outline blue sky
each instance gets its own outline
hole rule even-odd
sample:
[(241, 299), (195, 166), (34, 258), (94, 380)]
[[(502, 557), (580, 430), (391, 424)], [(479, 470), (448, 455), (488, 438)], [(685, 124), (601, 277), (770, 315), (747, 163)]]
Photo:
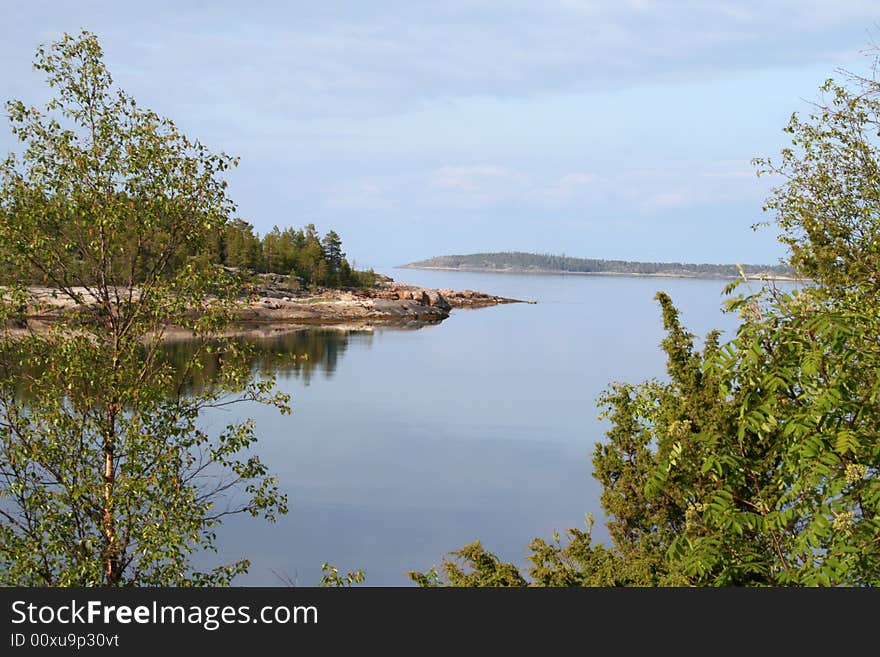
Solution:
[[(866, 73), (872, 61), (864, 52), (880, 31), (880, 8), (875, 1), (728, 1), (575, 0), (307, 2), (61, 2), (0, 0), (0, 96), (38, 104), (48, 94), (43, 79), (30, 68), (37, 46), (85, 28), (99, 35), (113, 79), (144, 105), (174, 119), (185, 132), (214, 148), (241, 156), (241, 163), (228, 180), (240, 214), (262, 233), (274, 226), (316, 224), (319, 230), (337, 229), (349, 256), (358, 266), (383, 268), (435, 255), (500, 250), (526, 250), (589, 257), (676, 261), (769, 263), (784, 254), (772, 228), (753, 232), (750, 225), (769, 218), (760, 209), (772, 181), (756, 178), (750, 159), (776, 154), (787, 143), (782, 129), (793, 111), (808, 111), (820, 83), (842, 68)], [(0, 127), (0, 152), (18, 149), (7, 127)]]

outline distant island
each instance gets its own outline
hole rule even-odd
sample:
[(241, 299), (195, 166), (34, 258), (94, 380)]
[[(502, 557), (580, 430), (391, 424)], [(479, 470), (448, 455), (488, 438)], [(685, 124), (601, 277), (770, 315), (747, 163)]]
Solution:
[(792, 268), (783, 265), (727, 264), (660, 262), (642, 262), (569, 257), (564, 255), (541, 254), (522, 252), (496, 252), (464, 255), (444, 255), (400, 266), (409, 269), (433, 269), (506, 273), (618, 275), (733, 279), (741, 277), (740, 268), (747, 278), (795, 279)]

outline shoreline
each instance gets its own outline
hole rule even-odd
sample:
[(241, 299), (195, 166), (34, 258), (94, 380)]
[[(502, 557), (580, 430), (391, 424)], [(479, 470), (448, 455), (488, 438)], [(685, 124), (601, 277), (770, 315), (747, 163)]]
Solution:
[[(614, 272), (584, 272), (532, 269), (494, 269), (474, 267), (440, 267), (400, 265), (395, 269), (402, 269), (432, 271), (445, 271), (475, 273), (531, 275), (588, 276), (601, 276), (645, 278), (673, 278), (707, 280), (734, 280), (743, 279), (740, 275), (705, 274)], [(790, 282), (804, 282), (810, 279), (777, 274), (767, 273), (745, 275), (746, 280), (760, 280)]]
[[(217, 335), (265, 336), (317, 328), (328, 328), (342, 330), (371, 330), (375, 328), (392, 328), (411, 329), (437, 324), (448, 318), (453, 309), (481, 308), (510, 303), (532, 303), (536, 302), (497, 296), (477, 291), (427, 288), (389, 280), (380, 281), (373, 289), (361, 291), (326, 289), (300, 296), (268, 286), (255, 290), (244, 298), (227, 330)], [(52, 288), (35, 286), (31, 290), (31, 302), (20, 317), (23, 326), (6, 330), (41, 330), (64, 320), (68, 313), (81, 306)], [(178, 334), (173, 325), (168, 326), (168, 335)], [(91, 296), (88, 305), (98, 302)]]

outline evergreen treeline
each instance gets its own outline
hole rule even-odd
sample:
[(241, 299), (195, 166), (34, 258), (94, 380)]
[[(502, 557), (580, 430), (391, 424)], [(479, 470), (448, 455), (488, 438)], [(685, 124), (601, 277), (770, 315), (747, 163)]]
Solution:
[[(497, 252), (462, 255), (449, 255), (436, 257), (406, 265), (411, 268), (423, 267), (504, 271), (594, 273), (656, 275), (669, 275), (703, 277), (739, 278), (738, 266), (734, 264), (640, 262), (617, 260), (578, 258), (560, 255), (519, 252)], [(776, 265), (740, 265), (745, 274), (775, 273), (781, 275), (792, 275), (791, 267)]]
[(339, 235), (333, 229), (321, 237), (312, 223), (301, 229), (288, 228), (281, 230), (276, 226), (260, 238), (248, 222), (237, 219), (224, 225), (209, 246), (206, 254), (212, 262), (226, 266), (263, 273), (290, 275), (298, 278), (304, 285), (332, 287), (363, 287), (372, 285), (376, 277), (372, 270), (355, 271), (346, 258)]
[[(299, 285), (310, 287), (359, 288), (372, 286), (376, 278), (373, 270), (357, 271), (350, 265), (343, 250), (340, 236), (333, 229), (321, 237), (313, 223), (301, 229), (288, 228), (281, 230), (276, 226), (262, 237), (256, 234), (252, 225), (241, 219), (233, 219), (165, 252), (170, 236), (167, 230), (157, 226), (155, 235), (149, 240), (138, 234), (138, 212), (155, 212), (161, 202), (136, 199), (120, 194), (117, 203), (135, 208), (131, 221), (119, 230), (123, 238), (108, 272), (115, 284), (124, 285), (130, 280), (140, 282), (147, 279), (158, 261), (162, 261), (166, 277), (176, 274), (189, 260), (197, 259), (212, 264), (235, 268), (247, 273), (270, 273), (288, 276)], [(56, 286), (64, 283), (64, 276), (94, 283), (95, 260), (88, 257), (85, 245), (64, 236), (70, 231), (71, 217), (84, 213), (75, 202), (50, 199), (46, 202), (47, 212), (53, 216), (55, 233), (66, 242), (66, 247), (53, 254), (57, 266), (52, 276), (36, 268), (24, 275), (34, 284)], [(0, 281), (18, 280), (21, 276), (20, 265), (12, 262), (11, 254), (4, 254), (0, 248)], [(180, 209), (169, 204), (160, 214), (171, 216)]]

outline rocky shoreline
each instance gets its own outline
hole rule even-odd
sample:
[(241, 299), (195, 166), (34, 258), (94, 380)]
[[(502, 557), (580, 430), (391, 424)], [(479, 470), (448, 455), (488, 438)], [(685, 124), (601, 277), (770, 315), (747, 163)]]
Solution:
[(306, 327), (335, 325), (362, 328), (375, 324), (394, 326), (412, 326), (438, 323), (447, 318), (453, 309), (470, 309), (512, 303), (532, 303), (536, 302), (502, 297), (477, 291), (425, 288), (395, 281), (383, 277), (374, 289), (362, 291), (324, 290), (315, 295), (295, 297), (268, 287), (261, 290), (239, 313), (238, 321), (245, 326), (264, 325), (301, 325)]
[[(451, 310), (461, 308), (480, 308), (502, 304), (535, 302), (501, 297), (477, 291), (424, 288), (394, 281), (388, 277), (381, 277), (372, 289), (360, 291), (324, 289), (309, 293), (293, 293), (285, 284), (285, 277), (264, 275), (261, 282), (252, 288), (247, 299), (242, 305), (230, 334), (271, 335), (279, 332), (326, 326), (349, 330), (369, 329), (376, 325), (389, 327), (412, 328), (438, 323), (449, 317)], [(49, 288), (31, 288), (33, 305), (24, 311), (21, 319), (32, 329), (55, 322), (76, 304)]]

